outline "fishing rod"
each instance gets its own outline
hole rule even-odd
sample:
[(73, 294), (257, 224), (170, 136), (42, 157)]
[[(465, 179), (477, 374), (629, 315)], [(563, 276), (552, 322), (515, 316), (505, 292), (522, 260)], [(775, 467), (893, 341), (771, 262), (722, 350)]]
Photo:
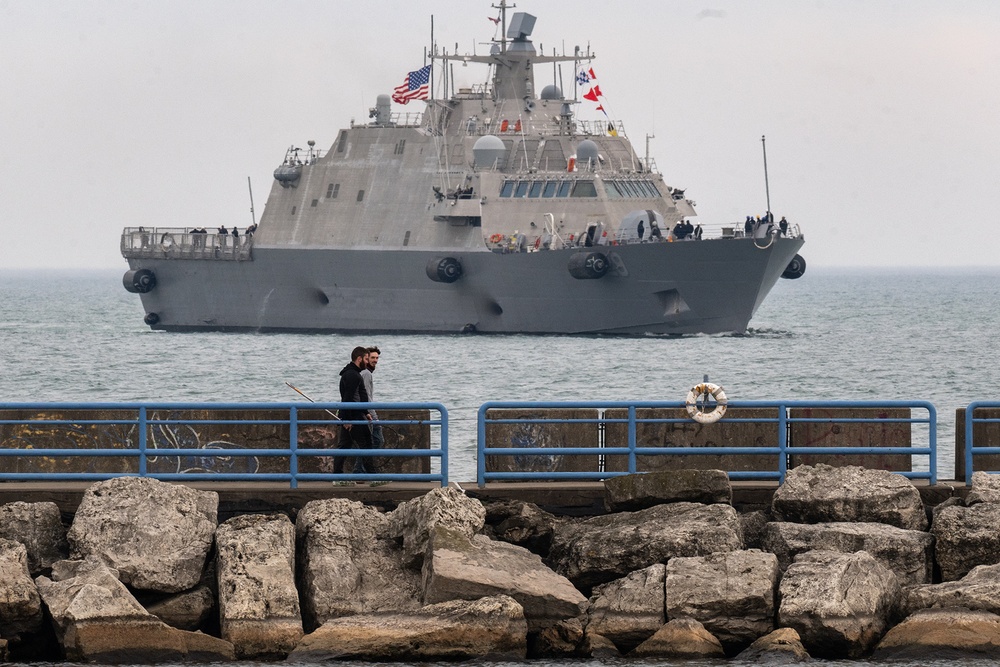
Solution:
[[(286, 381), (285, 384), (294, 391), (313, 404), (317, 402), (314, 400), (297, 387)], [(339, 421), (340, 419), (338, 415), (327, 409), (323, 409), (326, 413), (335, 419)]]

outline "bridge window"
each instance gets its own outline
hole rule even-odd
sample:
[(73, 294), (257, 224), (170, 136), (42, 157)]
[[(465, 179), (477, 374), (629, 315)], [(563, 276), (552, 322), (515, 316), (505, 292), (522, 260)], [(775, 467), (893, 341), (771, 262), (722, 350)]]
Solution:
[(590, 197), (596, 197), (597, 195), (596, 189), (593, 181), (576, 181), (573, 188), (571, 196), (575, 198)]
[(530, 191), (528, 196), (532, 198), (538, 198), (541, 194), (544, 185), (544, 181), (533, 181), (531, 185)]
[(515, 193), (515, 198), (524, 198), (526, 195), (531, 182), (529, 181), (518, 181), (516, 186)]
[(556, 194), (559, 183), (558, 181), (546, 181), (544, 189), (542, 195), (543, 198), (553, 198)]
[(502, 185), (500, 196), (506, 198), (511, 197), (514, 191), (515, 181), (509, 180), (505, 180)]
[(561, 198), (569, 196), (572, 185), (572, 181), (561, 181), (559, 185), (557, 196)]
[(326, 195), (326, 199), (333, 199), (337, 198), (339, 191), (339, 184), (334, 184), (332, 183), (328, 185), (328, 189)]
[(609, 199), (618, 199), (624, 197), (618, 187), (617, 183), (614, 181), (604, 181), (605, 191)]

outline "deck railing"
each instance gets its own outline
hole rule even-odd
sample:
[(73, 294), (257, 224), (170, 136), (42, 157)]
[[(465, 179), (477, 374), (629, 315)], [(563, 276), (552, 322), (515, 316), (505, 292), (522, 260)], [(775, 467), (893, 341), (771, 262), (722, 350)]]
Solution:
[[(377, 449), (335, 449), (341, 422), (368, 428), (368, 420), (342, 421), (333, 416), (335, 410), (357, 408), (358, 403), (156, 403), (0, 403), (0, 481), (63, 481), (102, 480), (125, 475), (151, 477), (164, 481), (191, 481), (288, 482), (291, 489), (306, 481), (335, 482), (415, 481), (448, 484), (448, 412), (439, 403), (369, 403), (365, 406), (382, 412), (377, 422), (386, 434), (386, 445)], [(333, 459), (347, 457), (375, 458), (381, 471), (370, 474), (333, 473)]]
[[(641, 446), (637, 434), (638, 426), (649, 424), (692, 424), (688, 416), (672, 418), (642, 418), (636, 415), (639, 409), (682, 409), (686, 404), (675, 402), (487, 402), (478, 411), (477, 464), (477, 484), (484, 487), (488, 481), (557, 480), (561, 481), (598, 480), (637, 472), (637, 457), (736, 456), (753, 456), (757, 461), (770, 455), (773, 462), (769, 470), (726, 470), (732, 480), (755, 479), (784, 481), (790, 456), (869, 455), (905, 455), (912, 464), (913, 457), (924, 457), (927, 463), (921, 469), (895, 471), (909, 478), (926, 479), (933, 484), (937, 480), (936, 410), (932, 404), (922, 401), (857, 402), (853, 401), (746, 401), (729, 403), (729, 411), (718, 424), (755, 423), (776, 425), (775, 442), (743, 446)], [(795, 446), (788, 441), (792, 424), (892, 424), (927, 425), (926, 445), (901, 447), (869, 446)], [(595, 424), (597, 441), (588, 446), (529, 446), (541, 438), (537, 427), (548, 424)], [(532, 458), (541, 458), (553, 464), (565, 456), (595, 460), (591, 470), (554, 470), (551, 464), (547, 470), (487, 471), (487, 459), (491, 456), (519, 457), (524, 467), (531, 467)], [(807, 417), (791, 415), (793, 409), (921, 410), (926, 416)], [(512, 425), (521, 429), (520, 433), (509, 438), (525, 446), (487, 447), (487, 428), (497, 425)], [(607, 446), (606, 429), (613, 424), (626, 425), (628, 443), (624, 446)], [(599, 413), (590, 417), (562, 417), (546, 415), (546, 410), (578, 410), (594, 410)], [(490, 417), (489, 410), (537, 411), (538, 417)], [(739, 409), (761, 409), (775, 410), (774, 417), (741, 417)], [(627, 466), (620, 470), (609, 469), (607, 463), (610, 456), (627, 456)], [(625, 417), (608, 417), (608, 410), (627, 411)]]
[[(1000, 446), (977, 446), (975, 440), (975, 424), (1000, 424), (1000, 402), (992, 401), (977, 401), (970, 404), (965, 408), (964, 435), (965, 479), (966, 485), (971, 485), (975, 462), (977, 456), (981, 460), (986, 457), (1000, 455)], [(976, 416), (976, 409), (990, 410), (989, 416)], [(997, 466), (997, 460), (993, 459), (987, 465)], [(996, 434), (998, 430), (994, 430), (992, 441), (997, 442)], [(984, 472), (996, 473), (996, 470), (987, 470)], [(985, 439), (989, 439), (983, 434)], [(1000, 426), (994, 428), (1000, 429)]]

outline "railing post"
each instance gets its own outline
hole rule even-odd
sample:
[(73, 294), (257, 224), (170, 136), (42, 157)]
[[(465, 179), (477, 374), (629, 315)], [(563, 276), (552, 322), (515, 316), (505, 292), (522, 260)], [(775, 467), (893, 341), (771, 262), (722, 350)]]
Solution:
[(779, 483), (784, 483), (787, 471), (787, 437), (788, 429), (787, 408), (784, 404), (780, 404), (778, 408), (778, 422), (779, 454), (778, 465), (779, 479)]
[(290, 488), (294, 489), (297, 488), (298, 462), (297, 448), (298, 436), (297, 407), (291, 406), (289, 412), (289, 459), (290, 481)]
[(935, 485), (937, 482), (937, 448), (936, 444), (937, 438), (937, 421), (936, 408), (932, 405), (928, 403), (928, 411), (930, 420), (929, 429), (929, 444), (931, 452), (929, 458), (930, 485)]
[(486, 434), (486, 427), (485, 423), (488, 403), (481, 406), (478, 412), (477, 425), (477, 485), (482, 489), (485, 485), (485, 456)]
[(966, 407), (965, 420), (965, 449), (964, 453), (965, 461), (965, 482), (966, 486), (971, 486), (973, 471), (973, 416), (977, 403), (973, 402)]
[(636, 445), (636, 409), (634, 405), (628, 406), (628, 436), (629, 458), (628, 468), (630, 474), (636, 473), (636, 455), (635, 451)]
[(138, 418), (139, 436), (138, 444), (139, 452), (139, 458), (138, 465), (140, 477), (145, 477), (147, 473), (146, 449), (147, 445), (147, 415), (145, 406), (140, 406)]

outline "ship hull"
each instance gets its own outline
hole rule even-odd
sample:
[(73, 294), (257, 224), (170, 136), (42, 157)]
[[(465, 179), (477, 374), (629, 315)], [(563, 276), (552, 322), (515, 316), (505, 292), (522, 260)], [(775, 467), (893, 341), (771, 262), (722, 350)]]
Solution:
[[(131, 269), (150, 269), (156, 277), (156, 287), (140, 297), (153, 329), (172, 331), (403, 332), (448, 333), (460, 332), (566, 334), (676, 334), (741, 332), (803, 243), (802, 238), (778, 238), (766, 248), (758, 248), (752, 239), (719, 239), (503, 254), (493, 252), (265, 247), (254, 246), (251, 259), (236, 261), (144, 257), (129, 259)], [(578, 279), (567, 268), (573, 253), (601, 252), (607, 256), (611, 269), (600, 279)], [(447, 257), (459, 260), (463, 275), (453, 283), (436, 282), (427, 276), (427, 263)]]

